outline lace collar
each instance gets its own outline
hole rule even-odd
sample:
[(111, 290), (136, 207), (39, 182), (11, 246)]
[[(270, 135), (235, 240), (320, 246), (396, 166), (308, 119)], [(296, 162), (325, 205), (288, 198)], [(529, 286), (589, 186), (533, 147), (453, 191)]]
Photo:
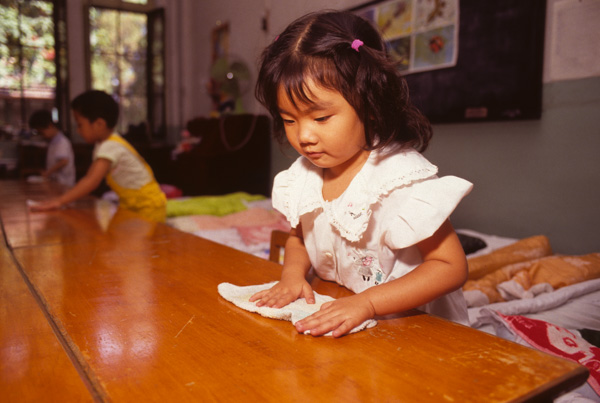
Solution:
[[(322, 169), (315, 166), (304, 157), (300, 157), (284, 175), (276, 180), (275, 188), (280, 190), (274, 193), (273, 206), (285, 214), (293, 227), (297, 225), (301, 216), (317, 209), (322, 209), (331, 225), (338, 230), (343, 237), (352, 242), (359, 241), (368, 225), (372, 212), (371, 206), (394, 190), (431, 177), (437, 174), (438, 169), (414, 149), (401, 150), (388, 148), (381, 150), (373, 150), (365, 164), (341, 196), (332, 201), (325, 201), (322, 196)], [(281, 191), (281, 199), (275, 195)]]

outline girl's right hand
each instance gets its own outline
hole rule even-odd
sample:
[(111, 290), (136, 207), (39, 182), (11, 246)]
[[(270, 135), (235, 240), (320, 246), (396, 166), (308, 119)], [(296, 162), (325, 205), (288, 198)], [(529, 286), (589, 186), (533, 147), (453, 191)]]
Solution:
[(251, 302), (256, 301), (256, 305), (259, 307), (265, 306), (266, 307), (281, 308), (300, 298), (305, 298), (307, 303), (314, 304), (315, 300), (314, 294), (311, 286), (305, 279), (300, 282), (294, 282), (282, 280), (269, 289), (261, 291), (251, 296), (249, 300)]

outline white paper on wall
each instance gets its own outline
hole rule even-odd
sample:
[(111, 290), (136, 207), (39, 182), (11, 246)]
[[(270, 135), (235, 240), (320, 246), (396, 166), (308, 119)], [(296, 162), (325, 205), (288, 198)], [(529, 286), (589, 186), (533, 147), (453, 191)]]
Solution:
[(600, 42), (598, 38), (600, 34), (600, 0), (557, 0), (548, 3), (547, 34), (548, 45), (545, 65), (547, 69), (545, 73), (544, 81), (558, 81), (596, 76), (600, 76)]

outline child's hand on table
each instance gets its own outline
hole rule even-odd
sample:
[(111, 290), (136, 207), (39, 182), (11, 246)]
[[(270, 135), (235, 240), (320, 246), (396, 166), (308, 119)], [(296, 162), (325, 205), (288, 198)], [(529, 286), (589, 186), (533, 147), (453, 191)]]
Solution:
[(255, 302), (258, 307), (266, 306), (265, 307), (281, 308), (300, 298), (305, 298), (307, 303), (312, 304), (316, 303), (312, 288), (308, 282), (304, 279), (301, 281), (287, 281), (283, 279), (269, 289), (258, 292), (250, 297), (249, 302)]
[(28, 202), (29, 209), (32, 211), (47, 211), (52, 210), (59, 209), (63, 206), (59, 199), (52, 199), (50, 200), (41, 202), (29, 201)]
[(324, 335), (332, 330), (332, 337), (339, 337), (346, 334), (366, 320), (371, 319), (375, 316), (375, 310), (368, 298), (365, 295), (357, 294), (352, 296), (342, 298), (329, 302), (323, 304), (319, 311), (296, 323), (296, 328), (298, 332), (303, 333), (309, 330), (311, 335), (316, 336)]

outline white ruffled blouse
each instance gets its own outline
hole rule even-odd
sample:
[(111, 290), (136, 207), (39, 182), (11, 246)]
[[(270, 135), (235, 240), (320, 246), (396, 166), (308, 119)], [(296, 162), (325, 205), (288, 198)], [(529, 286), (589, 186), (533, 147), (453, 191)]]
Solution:
[[(472, 188), (472, 183), (454, 176), (437, 177), (437, 168), (415, 150), (388, 149), (371, 151), (367, 161), (342, 195), (333, 201), (325, 201), (322, 196), (322, 170), (303, 157), (298, 158), (289, 169), (278, 174), (275, 179), (272, 196), (274, 208), (283, 213), (293, 227), (302, 224), (305, 245), (314, 270), (323, 279), (336, 282), (358, 293), (368, 288), (403, 276), (423, 262), (415, 244), (433, 235)], [(468, 324), (467, 307), (460, 289), (419, 308), (425, 311), (464, 324)]]

